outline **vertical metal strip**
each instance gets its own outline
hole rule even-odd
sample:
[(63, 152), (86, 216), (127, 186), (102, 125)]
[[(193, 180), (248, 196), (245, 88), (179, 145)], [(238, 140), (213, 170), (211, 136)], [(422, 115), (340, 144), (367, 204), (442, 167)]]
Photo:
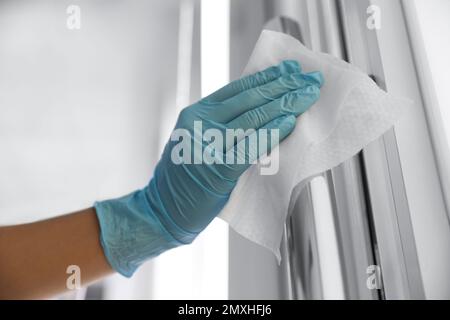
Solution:
[[(364, 149), (362, 153), (363, 174), (367, 196), (370, 207), (368, 211), (369, 217), (376, 247), (375, 252), (380, 263), (384, 281), (385, 298), (393, 299), (424, 298), (423, 289), (408, 205), (394, 131), (390, 130), (383, 138), (373, 143)], [(380, 53), (376, 33), (367, 29), (365, 25), (365, 19), (366, 9), (370, 6), (371, 2), (367, 0), (361, 1), (345, 1), (339, 0), (340, 12), (349, 60), (369, 74), (373, 74), (376, 82), (385, 90), (385, 83)], [(402, 18), (398, 23), (403, 23)]]

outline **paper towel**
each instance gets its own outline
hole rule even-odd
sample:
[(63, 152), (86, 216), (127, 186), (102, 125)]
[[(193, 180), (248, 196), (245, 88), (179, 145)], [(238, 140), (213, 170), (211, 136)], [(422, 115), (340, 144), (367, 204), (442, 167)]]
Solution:
[(326, 54), (312, 52), (291, 36), (272, 31), (264, 30), (257, 42), (243, 75), (251, 74), (277, 64), (286, 59), (297, 60), (301, 65), (303, 72), (319, 71), (323, 73), (325, 81), (319, 101), (298, 118), (295, 130), (279, 147), (279, 171), (274, 175), (260, 175), (260, 164), (252, 165), (240, 178), (227, 204), (218, 217), (224, 219), (237, 232), (250, 240), (271, 250), (280, 262), (280, 247), (284, 225), (288, 212), (291, 197), (294, 187), (297, 193), (313, 177), (339, 164), (355, 155), (365, 146), (386, 132), (400, 116), (405, 106), (409, 104), (407, 100), (395, 97), (383, 91), (366, 75), (348, 63)]

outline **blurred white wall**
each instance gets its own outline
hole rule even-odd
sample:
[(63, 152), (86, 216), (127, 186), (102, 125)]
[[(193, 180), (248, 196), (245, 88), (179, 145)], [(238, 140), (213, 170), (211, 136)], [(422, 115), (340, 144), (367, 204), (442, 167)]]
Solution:
[(430, 0), (426, 1), (420, 0), (415, 0), (414, 3), (417, 10), (418, 21), (424, 43), (427, 60), (433, 79), (433, 83), (429, 86), (434, 86), (443, 120), (446, 133), (447, 143), (450, 143), (450, 90), (448, 90), (448, 85), (450, 81), (450, 22), (450, 1), (446, 0)]
[[(77, 0), (67, 1), (2, 0), (0, 6), (0, 225), (36, 220), (53, 216), (90, 206), (97, 200), (122, 195), (146, 184), (150, 178), (158, 153), (161, 109), (175, 107), (178, 18), (178, 0), (150, 1)], [(67, 29), (67, 7), (77, 5), (81, 10), (81, 30)]]

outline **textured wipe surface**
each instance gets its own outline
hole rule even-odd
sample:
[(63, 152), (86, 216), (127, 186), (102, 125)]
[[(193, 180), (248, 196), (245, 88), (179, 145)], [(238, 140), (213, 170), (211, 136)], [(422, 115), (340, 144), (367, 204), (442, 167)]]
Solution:
[(295, 187), (297, 192), (313, 177), (339, 164), (353, 156), (365, 146), (385, 133), (401, 115), (403, 107), (410, 102), (406, 100), (394, 97), (381, 90), (370, 78), (352, 66), (343, 61), (322, 53), (313, 53), (292, 37), (272, 31), (263, 31), (246, 68), (244, 74), (255, 72), (284, 59), (299, 60), (305, 71), (320, 70), (325, 80), (319, 101), (310, 109), (298, 118), (296, 129), (279, 147), (279, 172), (271, 176), (260, 175), (259, 165), (254, 165), (241, 176), (236, 187), (233, 191), (229, 201), (219, 216), (230, 224), (230, 226), (243, 236), (269, 249), (280, 259), (280, 246), (284, 224), (287, 216), (292, 192)]

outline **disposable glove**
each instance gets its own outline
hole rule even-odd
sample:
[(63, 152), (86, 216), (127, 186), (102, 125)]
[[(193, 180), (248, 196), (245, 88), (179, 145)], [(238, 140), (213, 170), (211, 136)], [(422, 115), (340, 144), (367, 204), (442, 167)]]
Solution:
[[(148, 186), (121, 198), (99, 202), (95, 206), (101, 230), (101, 242), (106, 257), (113, 268), (123, 275), (129, 277), (144, 261), (169, 249), (192, 242), (195, 238), (219, 213), (226, 203), (241, 174), (261, 155), (267, 153), (292, 132), (296, 123), (296, 117), (307, 110), (318, 99), (323, 80), (321, 74), (317, 72), (306, 74), (302, 73), (296, 61), (284, 61), (279, 65), (240, 79), (231, 83), (196, 103), (182, 110), (180, 114), (171, 138), (167, 143)], [(209, 139), (201, 135), (215, 128), (214, 132), (223, 134), (223, 147), (208, 152)], [(227, 129), (251, 130), (232, 139), (227, 139)], [(248, 142), (259, 139), (266, 135), (267, 148), (260, 148)], [(278, 129), (279, 140), (271, 141), (272, 129)], [(192, 147), (180, 151), (181, 143)], [(197, 130), (201, 124), (201, 132)]]

